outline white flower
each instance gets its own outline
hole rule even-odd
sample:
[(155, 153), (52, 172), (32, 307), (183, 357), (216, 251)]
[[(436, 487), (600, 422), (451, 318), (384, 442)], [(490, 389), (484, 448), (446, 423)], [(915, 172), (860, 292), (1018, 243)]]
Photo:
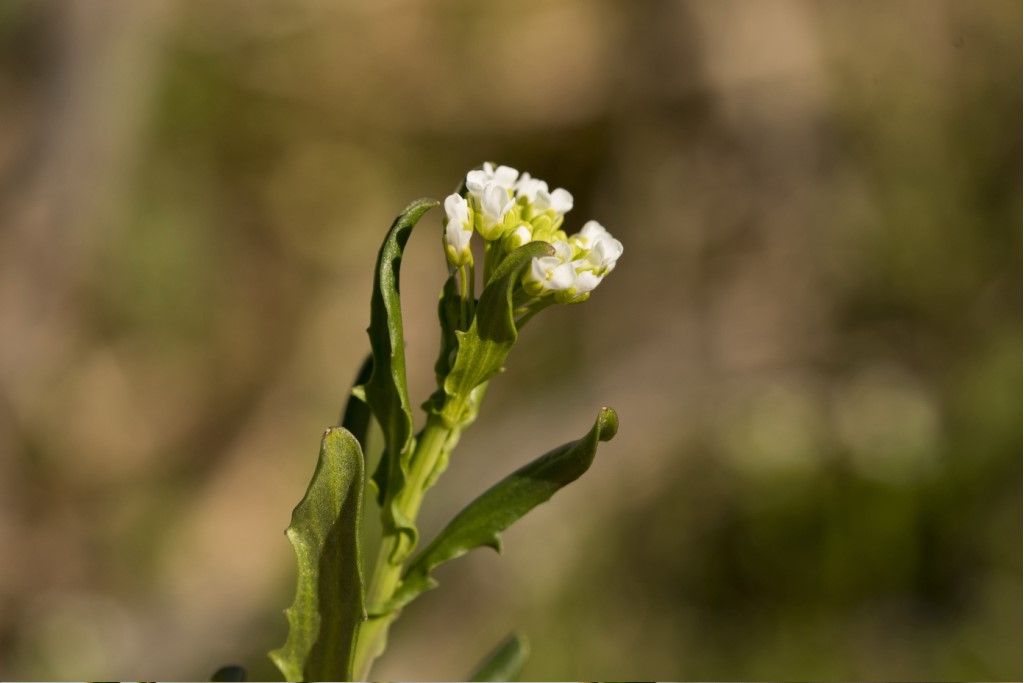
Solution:
[(606, 239), (598, 241), (589, 253), (589, 259), (596, 269), (602, 272), (610, 272), (615, 266), (624, 249), (622, 243), (609, 235)]
[(482, 197), (488, 184), (493, 183), (503, 188), (507, 191), (514, 189), (519, 174), (516, 169), (503, 165), (496, 167), (490, 162), (484, 162), (482, 170), (468, 171), (466, 178), (466, 186), (470, 193), (477, 197)]
[(525, 198), (528, 202), (533, 203), (536, 199), (539, 192), (547, 193), (548, 189), (548, 185), (545, 181), (531, 177), (529, 173), (524, 172), (515, 185), (516, 196)]
[(603, 278), (603, 276), (597, 274), (586, 268), (586, 263), (577, 261), (573, 263), (575, 270), (575, 279), (572, 288), (576, 294), (583, 294), (591, 292), (599, 285)]
[(480, 222), (480, 231), (482, 236), (489, 241), (500, 238), (504, 229), (504, 222), (507, 214), (514, 208), (515, 204), (507, 189), (491, 181), (484, 188), (479, 198)]
[(529, 292), (536, 296), (569, 289), (575, 280), (575, 273), (571, 263), (567, 263), (557, 256), (534, 257), (529, 268), (524, 277), (524, 285)]
[(572, 239), (581, 249), (588, 250), (592, 247), (596, 239), (610, 233), (598, 222), (594, 220), (588, 220), (577, 234), (573, 235)]
[(573, 247), (565, 241), (561, 240), (554, 240), (551, 244), (555, 252), (555, 256), (563, 262), (571, 262), (573, 255)]
[(504, 238), (503, 245), (506, 251), (512, 251), (530, 242), (533, 238), (532, 226), (528, 224), (521, 224)]
[(593, 269), (602, 274), (611, 271), (615, 266), (624, 249), (622, 243), (616, 239), (597, 221), (591, 220), (585, 224), (580, 232), (570, 238), (573, 244), (582, 251)]
[(456, 192), (446, 197), (444, 204), (444, 209), (446, 213), (446, 225), (455, 224), (459, 229), (466, 230), (472, 230), (469, 202)]
[(536, 211), (541, 212), (551, 208), (557, 215), (563, 215), (569, 212), (573, 206), (573, 197), (568, 191), (562, 188), (557, 188), (549, 193), (545, 187), (537, 192), (533, 203)]
[(572, 259), (574, 249), (567, 242), (559, 240), (551, 243), (554, 251), (553, 256), (536, 257), (532, 259), (530, 268), (524, 276), (523, 281), (527, 292), (535, 296), (541, 296), (548, 293), (557, 292), (563, 292), (571, 289), (576, 281), (577, 275)]
[(445, 200), (444, 207), (446, 214), (446, 221), (444, 237), (445, 241), (445, 250), (449, 260), (456, 267), (473, 261), (469, 245), (473, 233), (472, 226), (470, 208), (466, 199), (456, 193), (448, 196)]

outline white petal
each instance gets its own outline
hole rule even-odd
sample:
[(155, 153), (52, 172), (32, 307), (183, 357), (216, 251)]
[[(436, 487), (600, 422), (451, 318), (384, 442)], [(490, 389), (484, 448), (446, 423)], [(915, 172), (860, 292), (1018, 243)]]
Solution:
[(507, 190), (514, 189), (519, 174), (517, 170), (508, 166), (501, 165), (494, 170), (492, 178), (499, 185)]
[(485, 188), (490, 178), (486, 171), (480, 170), (472, 170), (467, 173), (466, 178), (466, 185), (468, 190), (475, 195), (479, 197)]
[(482, 199), (482, 206), (485, 216), (490, 220), (494, 222), (501, 222), (505, 214), (510, 207), (511, 201), (505, 188), (493, 183), (490, 183), (485, 187)]
[(588, 248), (593, 244), (594, 240), (603, 235), (607, 234), (607, 230), (599, 223), (593, 220), (589, 220), (584, 225), (579, 234), (581, 242), (585, 242), (584, 248)]
[(542, 183), (543, 187), (538, 186), (530, 199), (537, 211), (544, 211), (551, 207), (551, 198), (546, 183)]
[(604, 241), (607, 251), (607, 257), (613, 262), (617, 261), (620, 258), (624, 251), (624, 246), (620, 241), (608, 235), (608, 236)]
[(547, 184), (545, 181), (529, 177), (528, 174), (524, 174), (524, 178), (519, 181), (516, 185), (517, 196), (524, 197), (531, 203), (536, 201), (539, 193), (547, 193)]
[(448, 225), (453, 223), (463, 229), (469, 221), (469, 208), (467, 200), (457, 193), (453, 193), (447, 197), (444, 202), (444, 206)]
[(573, 284), (576, 278), (575, 271), (570, 263), (564, 263), (559, 265), (550, 272), (548, 282), (548, 288), (558, 291), (570, 288)]
[(550, 195), (550, 205), (556, 212), (563, 215), (571, 210), (573, 206), (573, 196), (566, 190), (562, 188), (556, 188)]
[(571, 260), (573, 255), (573, 249), (567, 242), (559, 240), (552, 243), (552, 245), (555, 251), (555, 257), (557, 257), (560, 262), (567, 262)]
[(588, 256), (593, 264), (599, 268), (606, 269), (614, 268), (617, 261), (623, 252), (623, 246), (621, 242), (613, 237), (609, 234), (605, 234), (597, 239)]
[(576, 275), (573, 287), (578, 294), (586, 293), (594, 290), (600, 283), (602, 278), (590, 271), (579, 271)]
[(531, 262), (531, 266), (529, 275), (529, 279), (538, 283), (546, 283), (548, 271), (558, 266), (557, 260), (550, 257), (534, 257)]
[(471, 230), (466, 230), (459, 226), (454, 222), (450, 222), (445, 230), (445, 238), (447, 243), (459, 254), (468, 247), (473, 233)]

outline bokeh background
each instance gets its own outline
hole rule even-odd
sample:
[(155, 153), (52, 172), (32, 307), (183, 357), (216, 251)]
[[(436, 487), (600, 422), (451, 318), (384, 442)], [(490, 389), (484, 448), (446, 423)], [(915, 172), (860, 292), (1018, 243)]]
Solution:
[[(627, 245), (621, 265), (587, 305), (548, 311), (531, 323), (423, 515), (426, 538), (482, 488), (547, 448), (583, 433), (602, 403), (618, 408), (622, 429), (586, 476), (508, 532), (504, 557), (481, 550), (440, 570), (441, 586), (407, 609), (375, 674), (384, 679), (461, 678), (509, 630), (524, 630), (534, 645), (526, 679), (1021, 679), (1021, 6), (1013, 1), (722, 2), (522, 0), (516, 2), (159, 0), (3, 1), (0, 19), (0, 678), (200, 679), (225, 662), (243, 662), (257, 678), (276, 675), (262, 653), (283, 641), (295, 567), (282, 530), (312, 471), (321, 430), (334, 420), (364, 352), (372, 262), (390, 220), (411, 198), (449, 193), (467, 169), (491, 158), (569, 187), (578, 202), (569, 224), (597, 217)], [(435, 210), (412, 238), (402, 277), (414, 403), (430, 391), (437, 339), (433, 307), (444, 273)]]

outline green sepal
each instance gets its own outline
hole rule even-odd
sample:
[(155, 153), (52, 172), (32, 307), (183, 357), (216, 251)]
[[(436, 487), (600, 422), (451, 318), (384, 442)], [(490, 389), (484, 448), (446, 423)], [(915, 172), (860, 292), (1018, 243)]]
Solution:
[[(403, 252), (413, 227), (426, 211), (439, 204), (435, 199), (420, 199), (411, 203), (394, 221), (379, 251), (371, 300), (371, 319), (368, 331), (373, 359), (372, 373), (365, 385), (366, 400), (384, 435), (385, 452), (373, 477), (380, 500), (384, 501), (382, 520), (386, 532), (400, 532), (406, 541), (405, 548), (415, 545), (416, 530), (410, 521), (402, 516), (394, 503), (394, 495), (402, 486), (407, 475), (412, 449), (412, 415), (406, 377), (403, 327), (400, 300), (400, 268)], [(395, 557), (391, 561), (398, 562), (401, 558)]]
[(309, 680), (351, 680), (355, 640), (360, 622), (365, 618), (364, 595), (360, 564), (359, 530), (363, 487), (363, 456), (357, 439), (345, 428), (335, 427), (326, 431), (322, 439), (316, 468), (305, 495), (295, 508), (286, 534), (296, 554), (298, 569), (296, 594), (292, 605), (285, 612), (289, 625), (288, 637), (282, 647), (269, 653), (269, 657), (288, 681)]
[(478, 682), (488, 681), (501, 682), (514, 681), (518, 679), (529, 656), (529, 643), (525, 636), (514, 632), (509, 636), (481, 662), (467, 680)]
[(552, 224), (552, 220), (550, 216), (546, 214), (541, 214), (533, 217), (530, 221), (533, 227), (535, 237), (539, 239), (549, 240), (553, 233)]
[(535, 241), (521, 247), (510, 254), (496, 267), (479, 300), (474, 318), (468, 330), (456, 332), (458, 347), (454, 364), (444, 381), (443, 389), (446, 395), (446, 404), (439, 414), (449, 426), (455, 426), (464, 421), (471, 391), (500, 371), (518, 335), (513, 312), (513, 291), (522, 274), (533, 258), (553, 254), (553, 249), (549, 243)]
[(430, 574), (438, 565), (461, 556), (474, 548), (485, 546), (501, 551), (500, 533), (538, 505), (548, 500), (560, 489), (580, 477), (592, 464), (600, 441), (609, 441), (615, 434), (619, 425), (616, 413), (611, 408), (602, 408), (592, 428), (584, 437), (556, 448), (511, 474), (479, 496), (458, 514), (423, 551), (415, 557), (404, 574), (401, 585), (383, 611), (398, 610), (423, 592), (436, 587), (437, 583)]

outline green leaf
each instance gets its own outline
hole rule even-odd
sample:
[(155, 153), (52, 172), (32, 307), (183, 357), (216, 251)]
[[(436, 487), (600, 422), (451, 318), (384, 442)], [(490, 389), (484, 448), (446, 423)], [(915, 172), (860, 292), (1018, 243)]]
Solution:
[(458, 340), (456, 335), (459, 330), (461, 315), (461, 301), (455, 276), (453, 273), (445, 282), (438, 302), (438, 315), (441, 333), (439, 352), (434, 368), (439, 389), (433, 393), (423, 407), (426, 411), (439, 412), (443, 406), (446, 395), (443, 389), (444, 380), (450, 372), (458, 349)]
[(458, 347), (455, 362), (444, 383), (444, 390), (449, 399), (440, 414), (449, 426), (455, 426), (464, 420), (471, 391), (500, 371), (518, 335), (514, 317), (513, 290), (523, 272), (534, 257), (553, 254), (553, 249), (550, 244), (538, 241), (527, 244), (508, 255), (495, 269), (480, 298), (473, 321), (468, 330), (456, 332)]
[(337, 427), (327, 430), (323, 436), (315, 472), (303, 498), (293, 511), (291, 523), (286, 532), (295, 552), (298, 564), (297, 588), (293, 604), (285, 611), (289, 624), (289, 632), (284, 646), (268, 654), (287, 680), (350, 680), (354, 644), (359, 624), (366, 617), (360, 568), (359, 530), (363, 484), (363, 459), (358, 440), (345, 428)]
[[(372, 373), (365, 386), (366, 399), (384, 434), (385, 452), (374, 478), (383, 501), (390, 501), (408, 474), (408, 461), (411, 456), (412, 416), (406, 377), (403, 327), (400, 300), (400, 268), (403, 252), (412, 229), (425, 212), (439, 203), (434, 199), (421, 199), (411, 203), (394, 221), (379, 251), (371, 300), (371, 322), (368, 330), (373, 358)], [(405, 520), (392, 502), (385, 505), (383, 519), (386, 531), (400, 531), (407, 539), (409, 548), (415, 543), (415, 528), (409, 520)]]
[(358, 441), (363, 452), (367, 454), (367, 445), (366, 441), (369, 430), (372, 414), (365, 400), (365, 383), (369, 380), (373, 366), (373, 354), (368, 354), (358, 372), (341, 417), (340, 425), (349, 431)]
[[(379, 435), (372, 427), (373, 416), (365, 397), (365, 385), (371, 376), (373, 365), (373, 356), (369, 353), (364, 360), (356, 377), (340, 419), (340, 425), (352, 433), (359, 442), (364, 458), (364, 463), (368, 466), (372, 455), (380, 448)], [(383, 468), (378, 467), (372, 479), (368, 482), (378, 504), (383, 505), (383, 492), (387, 482), (383, 478), (379, 481), (375, 478), (382, 473), (386, 474)]]
[(517, 680), (529, 655), (529, 642), (522, 634), (513, 633), (482, 661), (468, 679), (470, 681), (513, 681)]
[(410, 564), (393, 599), (387, 606), (390, 611), (404, 606), (424, 591), (434, 588), (438, 584), (429, 574), (440, 564), (463, 555), (476, 547), (489, 546), (500, 552), (501, 546), (499, 534), (535, 507), (551, 498), (558, 490), (580, 477), (592, 464), (600, 441), (608, 441), (615, 435), (618, 425), (617, 414), (611, 408), (602, 408), (592, 429), (582, 438), (556, 448), (513, 473), (486, 491), (462, 510)]
[(211, 681), (216, 682), (245, 682), (247, 677), (246, 671), (243, 667), (236, 665), (227, 665), (218, 669), (211, 677)]

